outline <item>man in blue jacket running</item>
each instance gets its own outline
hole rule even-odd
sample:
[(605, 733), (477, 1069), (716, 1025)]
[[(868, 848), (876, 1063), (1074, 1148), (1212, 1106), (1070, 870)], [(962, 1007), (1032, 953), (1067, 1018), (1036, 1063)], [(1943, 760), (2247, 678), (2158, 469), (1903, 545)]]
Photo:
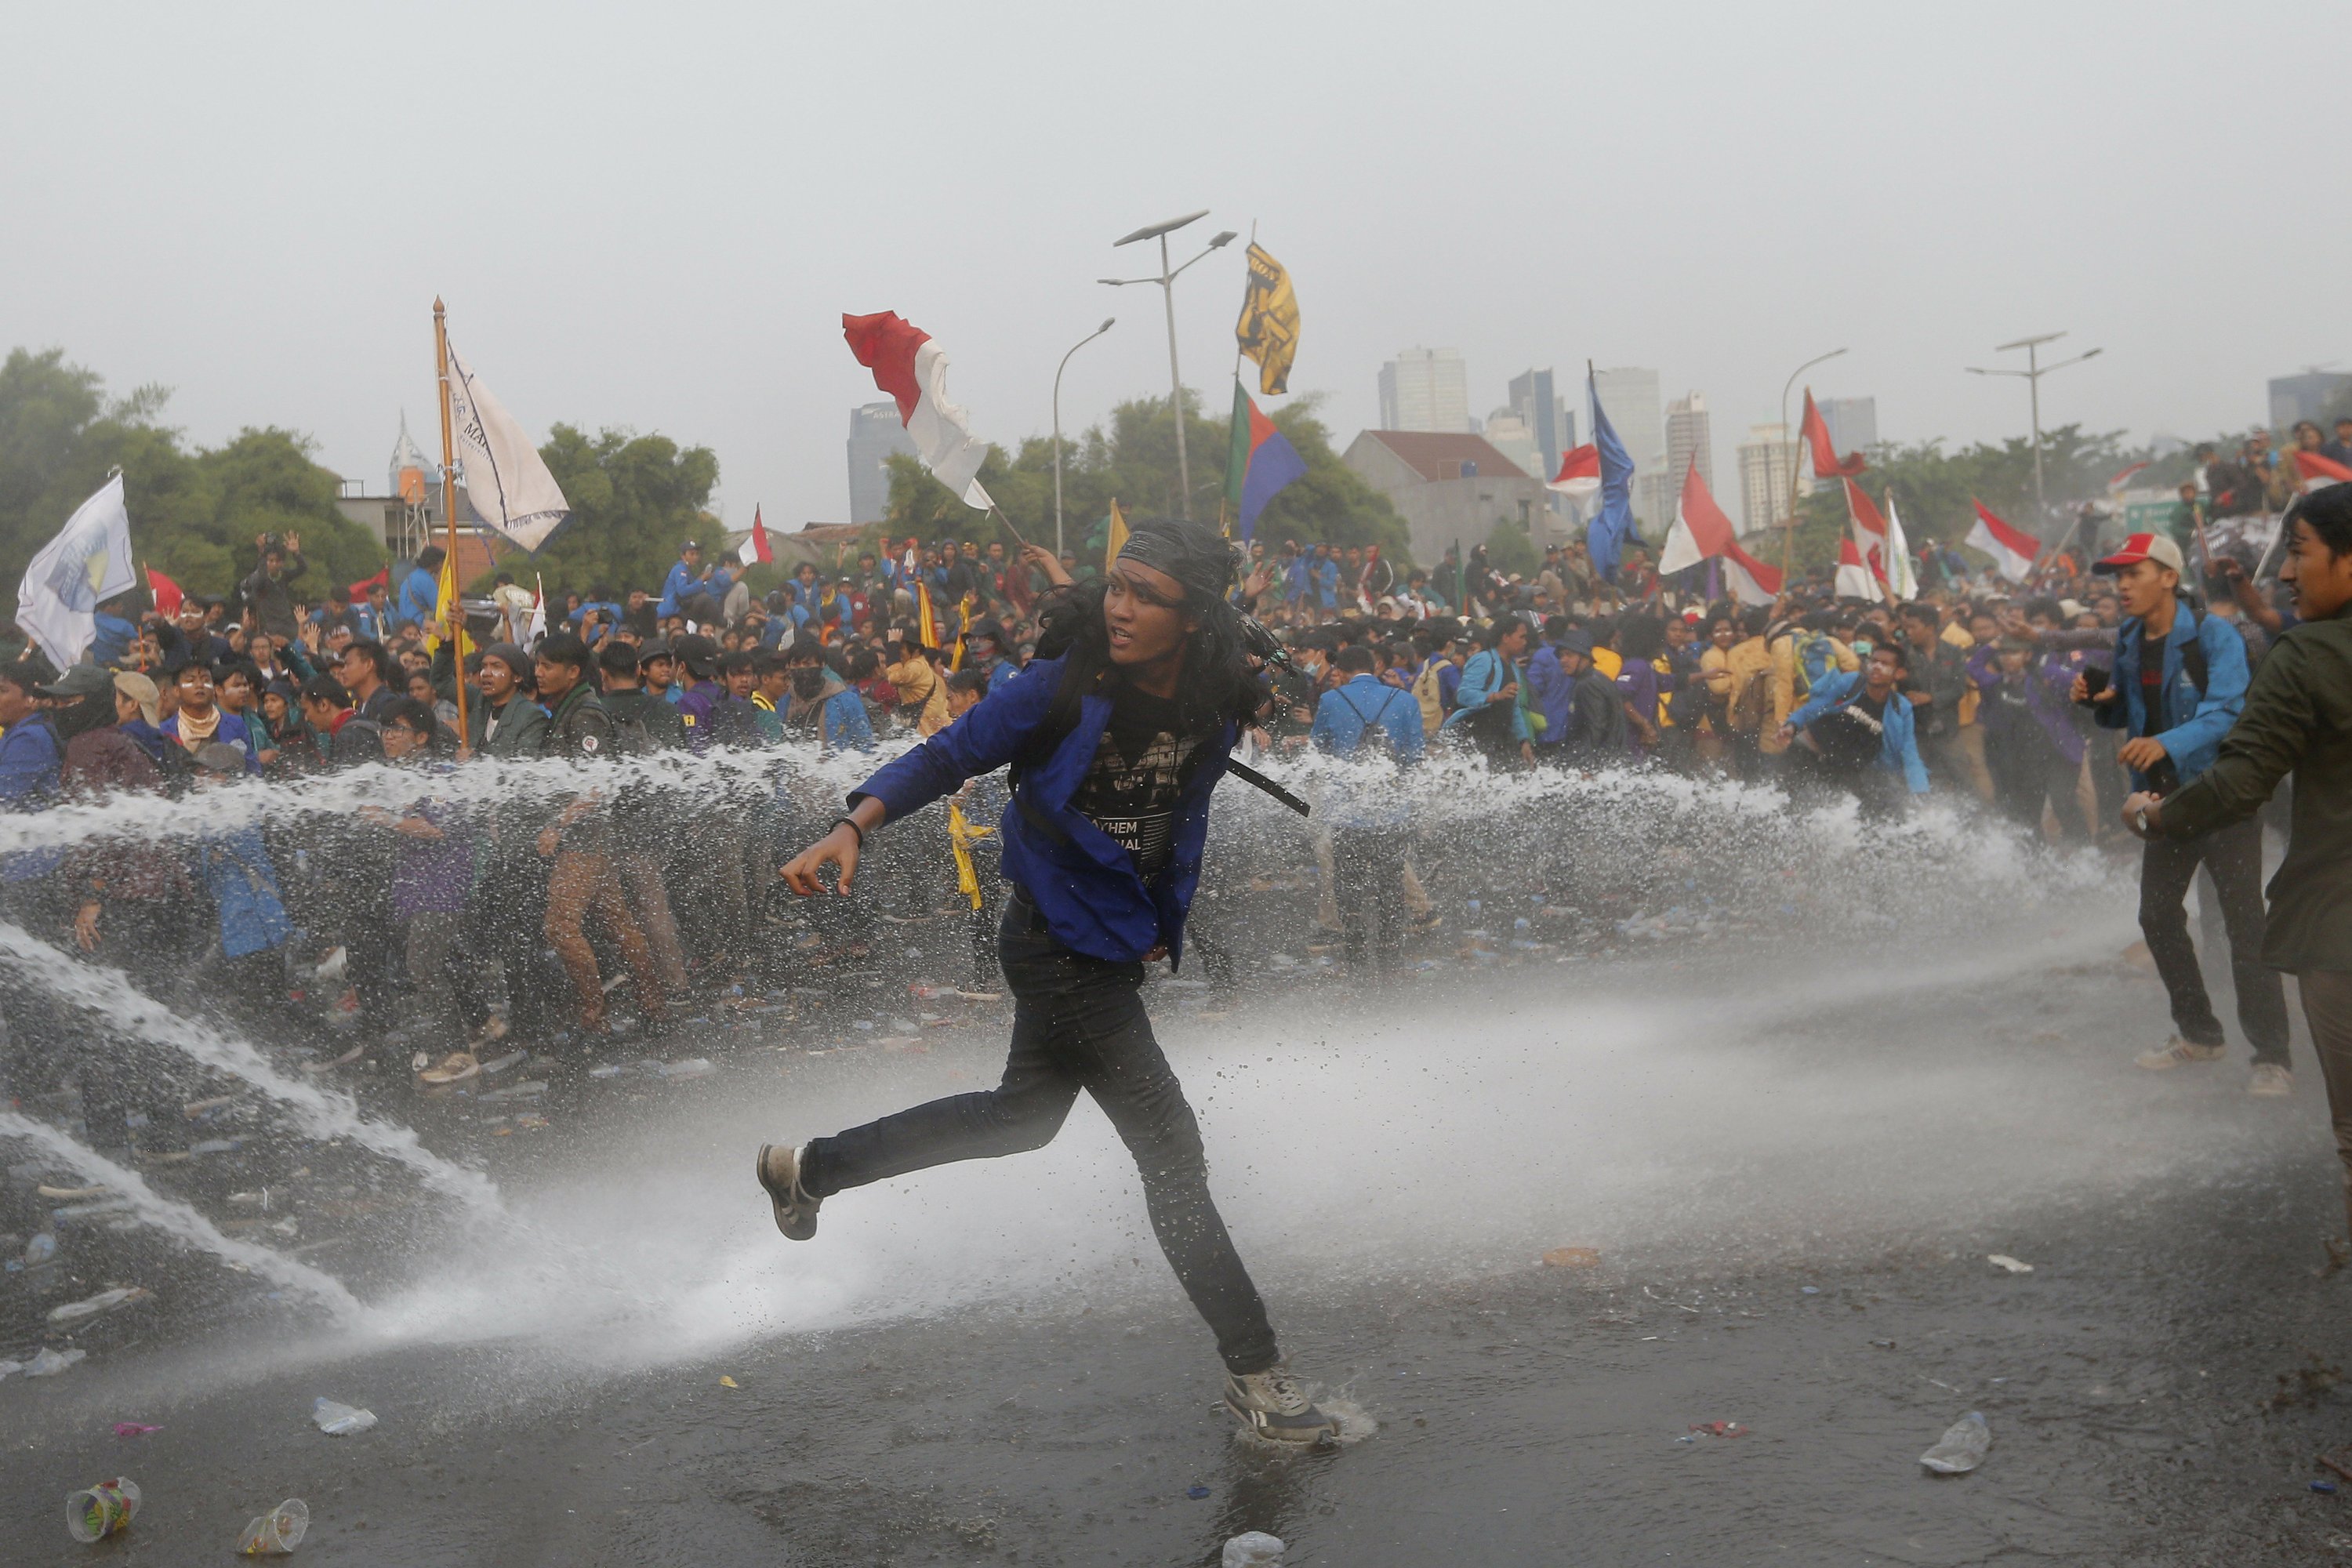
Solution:
[(1146, 963), (1181, 957), (1184, 921), (1200, 874), (1211, 799), (1238, 731), (1268, 700), (1226, 595), (1234, 578), (1230, 546), (1213, 531), (1191, 521), (1139, 521), (1104, 577), (1077, 585), (1049, 619), (1045, 646), (1066, 643), (849, 795), (849, 813), (780, 872), (797, 895), (817, 894), (823, 867), (838, 868), (838, 894), (849, 894), (866, 837), (1002, 765), (1011, 764), (1012, 805), (1003, 817), (1000, 860), (1012, 888), (999, 937), (1000, 960), (1016, 1004), (1008, 1064), (996, 1089), (940, 1100), (825, 1139), (761, 1148), (756, 1172), (786, 1237), (812, 1238), (821, 1201), (847, 1189), (946, 1163), (1036, 1150), (1055, 1137), (1081, 1089), (1092, 1095), (1136, 1159), (1153, 1228), (1181, 1285), (1212, 1330), (1228, 1373), (1224, 1400), (1249, 1430), (1270, 1439), (1311, 1443), (1338, 1434), (1284, 1365), (1265, 1308), (1211, 1198), (1198, 1123), (1153, 1034), (1139, 994)]

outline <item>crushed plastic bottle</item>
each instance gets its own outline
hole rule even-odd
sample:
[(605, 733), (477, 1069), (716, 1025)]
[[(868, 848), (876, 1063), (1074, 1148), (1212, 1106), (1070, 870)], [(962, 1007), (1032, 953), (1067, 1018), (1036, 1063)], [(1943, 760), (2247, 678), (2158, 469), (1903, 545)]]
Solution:
[(1920, 1458), (1919, 1463), (1937, 1474), (1954, 1475), (1969, 1473), (1982, 1463), (1992, 1439), (1988, 1422), (1982, 1413), (1971, 1411), (1953, 1425), (1937, 1444)]
[(44, 1347), (24, 1364), (25, 1373), (28, 1378), (52, 1376), (65, 1372), (87, 1358), (88, 1351), (78, 1347), (61, 1351)]
[(130, 1287), (111, 1289), (85, 1300), (64, 1304), (50, 1310), (46, 1321), (53, 1326), (60, 1326), (101, 1314), (119, 1307), (149, 1298), (152, 1293), (144, 1288)]
[(288, 1499), (266, 1515), (254, 1518), (244, 1530), (237, 1551), (241, 1554), (250, 1556), (291, 1554), (306, 1535), (310, 1515), (305, 1501), (299, 1499)]
[(1280, 1563), (1286, 1544), (1282, 1540), (1266, 1532), (1253, 1531), (1229, 1539), (1224, 1542), (1220, 1568), (1274, 1568)]
[(371, 1411), (343, 1405), (321, 1396), (314, 1400), (313, 1421), (323, 1433), (333, 1436), (350, 1435), (370, 1429), (377, 1424), (377, 1417)]

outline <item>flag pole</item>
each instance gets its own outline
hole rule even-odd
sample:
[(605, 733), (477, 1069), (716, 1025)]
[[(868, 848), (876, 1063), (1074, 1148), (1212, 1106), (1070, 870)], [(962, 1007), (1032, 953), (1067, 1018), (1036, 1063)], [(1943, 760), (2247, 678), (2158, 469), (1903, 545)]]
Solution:
[(447, 523), (446, 566), (459, 616), (457, 632), (447, 632), (445, 609), (445, 634), (453, 636), (452, 655), (458, 717), (458, 742), (463, 746), (470, 740), (466, 680), (462, 601), (455, 591), (457, 586), (457, 563), (458, 546), (457, 513), (454, 503), (454, 441), (445, 307), (437, 295), (433, 307), (443, 461), (442, 496)]
[[(1794, 539), (1801, 499), (1800, 474), (1802, 463), (1803, 445), (1801, 441), (1786, 445), (1791, 456), (1790, 513), (1783, 542), (1783, 555), (1781, 564), (1781, 590), (1783, 597), (1790, 593)], [(1786, 414), (1786, 393), (1784, 388), (1782, 409), (1784, 420)], [(1783, 426), (1783, 443), (1787, 442), (1787, 432)], [(1810, 400), (1810, 386), (1806, 390)]]

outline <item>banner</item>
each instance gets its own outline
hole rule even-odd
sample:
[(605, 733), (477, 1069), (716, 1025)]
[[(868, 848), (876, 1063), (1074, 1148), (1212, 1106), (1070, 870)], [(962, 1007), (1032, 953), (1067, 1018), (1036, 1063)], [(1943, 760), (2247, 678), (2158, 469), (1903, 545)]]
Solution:
[(1286, 268), (1254, 241), (1246, 250), (1248, 271), (1244, 305), (1235, 331), (1241, 352), (1259, 365), (1261, 395), (1284, 395), (1297, 349), (1300, 322), (1298, 308)]
[(457, 452), (467, 500), (483, 523), (523, 549), (535, 553), (572, 514), (567, 500), (539, 453), (512, 416), (463, 363), (453, 343), (447, 346), (451, 411)]
[(95, 639), (95, 614), (100, 605), (134, 587), (140, 582), (131, 553), (122, 479), (119, 472), (76, 510), (57, 536), (30, 560), (20, 587), (16, 621), (60, 672), (78, 662)]

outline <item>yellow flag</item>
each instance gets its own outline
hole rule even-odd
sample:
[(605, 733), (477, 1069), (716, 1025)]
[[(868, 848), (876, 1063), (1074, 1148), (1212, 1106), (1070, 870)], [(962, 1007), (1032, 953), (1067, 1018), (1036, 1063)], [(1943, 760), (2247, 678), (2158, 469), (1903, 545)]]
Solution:
[(1286, 392), (1286, 381), (1295, 356), (1300, 324), (1298, 307), (1286, 268), (1254, 241), (1247, 249), (1248, 276), (1244, 299), (1236, 331), (1241, 351), (1259, 365), (1261, 395), (1276, 395)]
[[(443, 639), (438, 629), (446, 625), (448, 607), (459, 602), (459, 587), (457, 575), (457, 560), (454, 553), (445, 554), (437, 588), (435, 619), (435, 632), (425, 639), (427, 649), (437, 650)], [(457, 655), (460, 660), (476, 651), (477, 646), (469, 632), (461, 629), (458, 640)]]
[(1106, 572), (1121, 552), (1129, 537), (1129, 531), (1123, 513), (1117, 500), (1112, 499), (1108, 521), (1105, 567)]

